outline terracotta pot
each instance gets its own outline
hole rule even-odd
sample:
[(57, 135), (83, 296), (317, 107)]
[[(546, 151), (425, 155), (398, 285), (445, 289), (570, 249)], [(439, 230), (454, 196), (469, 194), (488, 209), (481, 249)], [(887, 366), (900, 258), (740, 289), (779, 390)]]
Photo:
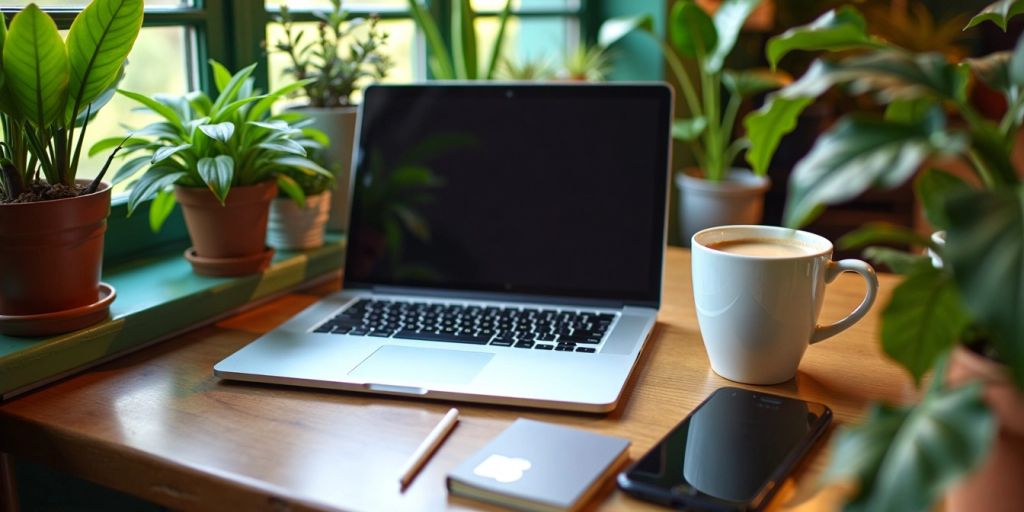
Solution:
[(990, 512), (1015, 512), (1020, 510), (1024, 499), (1024, 418), (1024, 395), (1014, 385), (1006, 367), (962, 347), (956, 347), (951, 359), (948, 375), (949, 385), (956, 385), (978, 380), (984, 383), (984, 399), (995, 415), (998, 426), (998, 433), (990, 452), (981, 467), (953, 488), (947, 495), (946, 509), (950, 512), (985, 511)]
[(348, 229), (350, 198), (351, 176), (351, 168), (357, 121), (358, 107), (348, 107), (322, 108), (304, 106), (289, 109), (310, 116), (313, 121), (312, 127), (323, 131), (329, 138), (330, 144), (325, 151), (326, 167), (334, 173), (336, 180), (336, 186), (332, 195), (330, 214), (327, 226), (331, 231), (344, 231)]
[(761, 222), (764, 209), (764, 196), (770, 185), (769, 178), (762, 176), (756, 176), (750, 170), (732, 169), (722, 181), (716, 182), (697, 177), (697, 171), (689, 170), (676, 176), (676, 184), (679, 191), (679, 222), (683, 241), (688, 247), (693, 234), (707, 228), (722, 225), (755, 225)]
[(293, 250), (302, 250), (320, 247), (324, 244), (324, 235), (325, 229), (331, 209), (331, 191), (327, 191), (307, 197), (305, 207), (299, 207), (292, 199), (279, 197), (274, 199), (270, 207), (270, 213), (267, 237), (267, 244), (278, 249)]
[(205, 188), (175, 186), (175, 198), (182, 207), (193, 248), (187, 254), (192, 254), (193, 269), (198, 273), (205, 273), (197, 266), (196, 261), (225, 260), (234, 260), (250, 262), (249, 267), (241, 268), (236, 272), (220, 270), (215, 273), (205, 272), (214, 275), (238, 275), (255, 272), (266, 266), (257, 255), (268, 252), (265, 243), (270, 201), (277, 195), (277, 182), (267, 181), (256, 185), (231, 187), (224, 205), (220, 204), (212, 192)]
[[(17, 335), (40, 335), (72, 331), (106, 318), (106, 304), (99, 310), (93, 307), (101, 302), (101, 298), (112, 298), (113, 291), (108, 286), (101, 295), (100, 279), (106, 222), (110, 209), (111, 186), (104, 183), (97, 192), (72, 198), (21, 204), (0, 204), (0, 313), (5, 325), (9, 321), (19, 323)], [(64, 321), (59, 327), (42, 325), (37, 327), (27, 326), (20, 320), (72, 310), (90, 313), (87, 318), (79, 316)], [(88, 185), (90, 180), (78, 180), (79, 185)], [(0, 332), (9, 332), (4, 326), (0, 324)]]

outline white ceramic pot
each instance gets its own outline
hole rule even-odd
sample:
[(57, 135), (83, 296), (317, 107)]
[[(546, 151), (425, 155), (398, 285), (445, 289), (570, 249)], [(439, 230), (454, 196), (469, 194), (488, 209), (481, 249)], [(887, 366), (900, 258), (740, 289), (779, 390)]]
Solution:
[(327, 228), (333, 231), (346, 231), (348, 226), (351, 179), (351, 166), (358, 111), (357, 107), (345, 107), (323, 108), (304, 106), (290, 109), (310, 116), (313, 120), (312, 127), (323, 131), (330, 140), (330, 146), (326, 149), (327, 166), (335, 175), (337, 183), (333, 195)]
[(271, 204), (267, 235), (267, 244), (278, 249), (291, 250), (303, 250), (319, 247), (324, 244), (324, 232), (332, 205), (332, 194), (329, 190), (320, 194), (307, 197), (305, 208), (300, 208), (292, 199), (279, 197), (274, 199)]
[(679, 222), (683, 243), (688, 245), (693, 235), (706, 228), (723, 225), (746, 225), (759, 224), (763, 218), (764, 196), (770, 185), (770, 180), (764, 176), (756, 176), (750, 170), (732, 169), (722, 181), (715, 182), (694, 176), (690, 171), (678, 174), (675, 179), (679, 195)]

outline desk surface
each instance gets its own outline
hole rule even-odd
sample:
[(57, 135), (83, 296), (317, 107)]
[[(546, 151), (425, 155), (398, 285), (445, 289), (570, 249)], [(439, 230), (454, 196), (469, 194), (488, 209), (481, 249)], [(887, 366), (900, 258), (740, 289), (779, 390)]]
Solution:
[[(698, 330), (691, 291), (689, 253), (681, 249), (668, 250), (663, 304), (655, 331), (626, 390), (624, 404), (608, 415), (590, 415), (459, 403), (461, 422), (405, 493), (400, 492), (398, 480), (404, 462), (452, 404), (441, 402), (219, 381), (212, 374), (212, 365), (337, 287), (338, 283), (282, 297), (265, 305), (128, 356), (0, 405), (0, 449), (176, 509), (263, 509), (428, 510), (477, 507), (475, 502), (447, 496), (444, 474), (520, 416), (622, 436), (631, 440), (630, 457), (637, 459), (713, 390), (732, 383), (711, 372)], [(808, 349), (796, 380), (761, 389), (829, 404), (840, 424), (860, 418), (869, 399), (905, 402), (916, 396), (907, 374), (883, 358), (876, 342), (878, 313), (896, 280), (893, 276), (882, 276), (879, 302), (865, 320), (833, 339)], [(784, 490), (785, 508), (824, 510), (834, 506), (835, 492), (817, 492), (814, 481), (826, 462), (827, 443), (821, 443), (795, 474), (797, 483)], [(841, 318), (861, 300), (864, 286), (857, 276), (843, 276), (829, 287), (822, 322)], [(594, 501), (605, 509), (634, 510), (644, 505), (614, 489), (610, 481)]]

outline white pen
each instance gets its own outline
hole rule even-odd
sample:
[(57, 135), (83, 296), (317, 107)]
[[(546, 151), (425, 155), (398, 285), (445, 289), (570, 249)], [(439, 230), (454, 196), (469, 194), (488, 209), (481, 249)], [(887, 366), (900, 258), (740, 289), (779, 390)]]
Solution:
[(455, 426), (458, 421), (459, 411), (455, 408), (451, 408), (448, 412), (423, 441), (408, 461), (400, 478), (400, 483), (403, 490), (409, 484)]

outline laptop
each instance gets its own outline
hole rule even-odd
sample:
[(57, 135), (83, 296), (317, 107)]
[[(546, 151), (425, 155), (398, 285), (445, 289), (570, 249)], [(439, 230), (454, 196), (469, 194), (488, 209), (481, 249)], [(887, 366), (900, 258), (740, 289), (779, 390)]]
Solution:
[(215, 375), (227, 379), (426, 398), (597, 412), (613, 410), (653, 328), (660, 302), (670, 158), (671, 89), (665, 84), (489, 84), (372, 85), (364, 93), (353, 160), (350, 220), (342, 291), (328, 296), (214, 366)]

